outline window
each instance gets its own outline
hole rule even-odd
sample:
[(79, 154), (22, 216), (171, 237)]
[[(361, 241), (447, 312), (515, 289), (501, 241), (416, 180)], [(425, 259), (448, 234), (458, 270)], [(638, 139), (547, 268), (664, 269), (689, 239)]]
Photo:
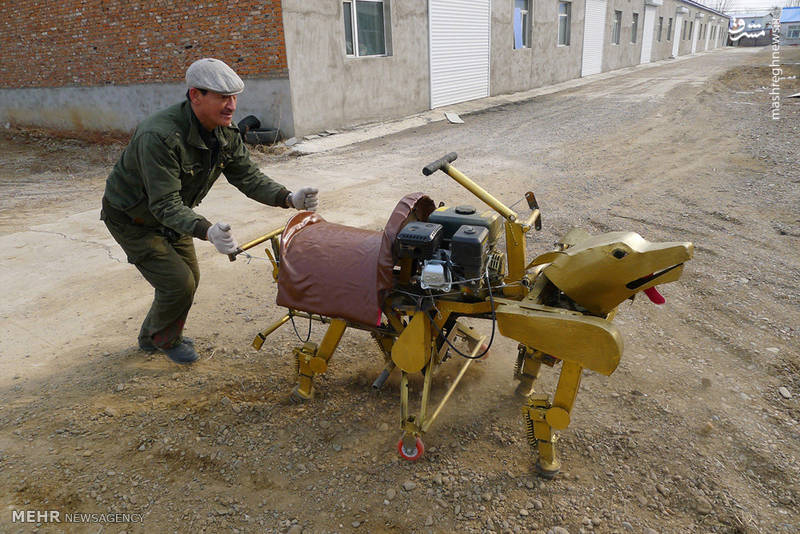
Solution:
[(689, 25), (688, 37), (691, 41), (693, 38), (693, 26), (694, 22), (690, 20)]
[(663, 17), (659, 17), (658, 25), (657, 40), (659, 42), (661, 42), (662, 38), (663, 22)]
[(788, 27), (787, 38), (792, 39), (796, 39), (800, 38), (800, 25), (791, 25), (789, 26)]
[(611, 42), (614, 44), (619, 44), (620, 40), (620, 33), (622, 13), (621, 11), (614, 11), (614, 15), (612, 31)]
[(687, 25), (688, 23), (685, 19), (683, 22), (682, 31), (682, 35), (681, 40), (685, 40), (686, 39), (686, 35)]
[(388, 1), (378, 0), (353, 0), (343, 2), (343, 12), (345, 35), (346, 54), (357, 57), (362, 56), (385, 55), (390, 54), (387, 50), (387, 29), (391, 27), (388, 23), (389, 18)]
[(632, 23), (631, 38), (631, 43), (636, 43), (637, 41), (638, 27), (638, 20), (639, 14), (637, 13), (633, 13)]
[(571, 2), (559, 2), (558, 21), (558, 45), (569, 45), (570, 43), (571, 6)]
[(530, 6), (531, 0), (514, 0), (514, 18), (513, 22), (514, 38), (514, 49), (526, 48), (530, 47), (531, 24), (530, 11)]
[(673, 18), (669, 18), (668, 21), (668, 26), (666, 38), (667, 41), (671, 41), (672, 32), (673, 26)]

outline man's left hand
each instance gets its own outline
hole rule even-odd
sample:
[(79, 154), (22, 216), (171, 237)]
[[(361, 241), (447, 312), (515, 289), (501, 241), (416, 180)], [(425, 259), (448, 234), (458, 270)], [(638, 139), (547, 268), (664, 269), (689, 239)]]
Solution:
[(318, 189), (309, 187), (304, 187), (295, 192), (291, 193), (289, 196), (289, 202), (291, 206), (298, 210), (316, 211), (318, 204)]

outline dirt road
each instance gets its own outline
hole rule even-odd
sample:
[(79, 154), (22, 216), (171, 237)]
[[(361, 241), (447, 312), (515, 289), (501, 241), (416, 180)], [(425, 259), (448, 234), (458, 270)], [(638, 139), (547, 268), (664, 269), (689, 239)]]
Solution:
[[(369, 336), (348, 331), (312, 403), (294, 406), (287, 399), (294, 380), (290, 350), (299, 343), (289, 324), (273, 335), (259, 353), (249, 347), (253, 335), (283, 313), (274, 305), (275, 288), (264, 260), (229, 262), (206, 243), (197, 243), (203, 277), (187, 326), (204, 358), (188, 369), (136, 350), (136, 334), (152, 295), (97, 218), (104, 179), (124, 144), (89, 144), (6, 129), (0, 147), (0, 392), (0, 532), (61, 531), (102, 532), (550, 532), (726, 532), (800, 532), (800, 407), (800, 175), (796, 159), (800, 103), (783, 98), (780, 121), (770, 118), (770, 58), (767, 50), (732, 49), (641, 69), (565, 91), (468, 115), (463, 126), (441, 122), (325, 153), (302, 157), (261, 156), (266, 172), (292, 189), (311, 183), (321, 188), (321, 214), (330, 221), (377, 230), (404, 193), (421, 190), (452, 205), (476, 201), (443, 174), (424, 179), (420, 167), (447, 152), (458, 151), (457, 167), (509, 205), (532, 189), (542, 205), (544, 228), (528, 240), (529, 254), (542, 253), (574, 225), (592, 232), (632, 230), (653, 241), (694, 241), (696, 252), (681, 281), (662, 288), (668, 302), (659, 308), (641, 298), (621, 306), (617, 322), (626, 340), (623, 362), (610, 378), (586, 372), (570, 426), (559, 439), (565, 469), (554, 482), (535, 477), (511, 377), (516, 343), (498, 338), (488, 360), (475, 364), (426, 440), (427, 454), (413, 465), (397, 458), (399, 407), (396, 376), (378, 396), (368, 387), (383, 365)], [(288, 212), (256, 205), (220, 182), (198, 210), (211, 220), (225, 219), (241, 242), (284, 224)], [(142, 514), (135, 523), (58, 525), (12, 523), (14, 510)], [(782, 95), (800, 91), (800, 49), (783, 50)], [(447, 369), (434, 393), (440, 395), (454, 369)], [(543, 390), (553, 391), (553, 375), (544, 373)]]

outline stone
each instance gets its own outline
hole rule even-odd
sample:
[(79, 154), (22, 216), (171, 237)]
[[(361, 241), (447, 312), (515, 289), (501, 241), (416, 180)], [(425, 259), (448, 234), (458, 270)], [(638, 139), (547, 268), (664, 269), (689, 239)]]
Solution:
[(521, 516), (525, 517), (529, 516), (529, 514), (528, 510), (523, 508), (524, 509), (520, 509), (519, 514)]
[(779, 393), (783, 398), (787, 399), (791, 399), (792, 396), (790, 390), (789, 392), (788, 388), (782, 386), (778, 389)]
[(624, 522), (621, 522), (622, 527), (629, 531), (632, 531), (633, 529), (633, 528), (632, 524), (626, 521), (622, 521)]
[(565, 528), (558, 526), (552, 528), (552, 530), (553, 534), (569, 534), (569, 531)]
[(698, 497), (695, 503), (695, 508), (697, 512), (703, 515), (709, 514), (712, 510), (712, 506), (710, 502), (704, 497)]
[(295, 524), (288, 530), (287, 534), (302, 534), (303, 530), (302, 526)]
[(534, 509), (538, 511), (543, 509), (543, 504), (540, 500), (536, 500), (536, 499), (532, 501), (532, 505)]
[(428, 515), (426, 518), (425, 525), (428, 526), (432, 526), (434, 522), (432, 515)]
[(115, 417), (119, 416), (119, 412), (115, 408), (108, 406), (110, 407), (106, 407), (103, 413), (108, 416), (111, 417)]
[(352, 526), (353, 528), (357, 528), (362, 524), (359, 521), (354, 521), (352, 522)]
[(410, 491), (416, 488), (416, 483), (412, 481), (405, 481), (402, 485), (403, 489), (406, 491)]
[(386, 498), (390, 501), (396, 497), (396, 490), (392, 488), (391, 487), (388, 491), (387, 489)]

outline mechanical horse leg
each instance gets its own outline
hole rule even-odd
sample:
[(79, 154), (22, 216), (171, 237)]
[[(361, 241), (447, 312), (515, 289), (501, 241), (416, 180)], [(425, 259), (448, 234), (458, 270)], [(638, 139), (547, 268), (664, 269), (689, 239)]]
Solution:
[(573, 407), (581, 379), (582, 367), (576, 363), (563, 361), (558, 385), (551, 405), (547, 395), (535, 394), (528, 398), (526, 405), (522, 409), (528, 433), (529, 444), (538, 454), (536, 468), (540, 475), (546, 478), (553, 478), (559, 472), (561, 464), (556, 455), (555, 444), (557, 438), (552, 431), (566, 429), (570, 421), (570, 413)]
[(297, 348), (293, 351), (297, 360), (298, 382), (292, 392), (293, 399), (302, 402), (313, 398), (314, 392), (313, 379), (315, 375), (324, 373), (327, 369), (329, 361), (336, 349), (346, 328), (346, 321), (339, 319), (332, 319), (330, 324), (318, 348), (316, 344), (308, 342), (301, 348)]

